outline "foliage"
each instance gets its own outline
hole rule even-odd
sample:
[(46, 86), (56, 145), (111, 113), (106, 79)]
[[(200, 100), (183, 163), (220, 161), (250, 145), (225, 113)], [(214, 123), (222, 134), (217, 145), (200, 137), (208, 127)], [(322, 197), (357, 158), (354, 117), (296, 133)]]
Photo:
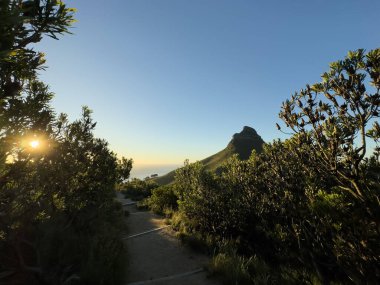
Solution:
[(153, 189), (152, 194), (147, 200), (147, 204), (150, 209), (154, 212), (158, 214), (164, 214), (170, 212), (174, 210), (177, 210), (178, 206), (177, 202), (178, 198), (176, 194), (175, 195), (175, 190), (173, 185), (167, 185), (165, 186), (161, 186), (155, 189)]
[[(320, 222), (320, 230), (329, 229), (330, 239), (320, 242), (321, 247), (331, 250), (330, 255), (349, 279), (358, 282), (366, 279), (372, 283), (374, 276), (380, 277), (380, 271), (377, 265), (379, 255), (377, 250), (379, 235), (379, 178), (370, 174), (379, 166), (378, 154), (379, 148), (375, 147), (375, 154), (370, 159), (366, 158), (369, 142), (378, 143), (380, 126), (378, 122), (380, 105), (380, 49), (376, 49), (365, 54), (364, 50), (350, 51), (344, 60), (330, 64), (330, 70), (322, 75), (323, 82), (309, 86), (292, 96), (291, 100), (284, 103), (280, 116), (297, 136), (298, 140), (295, 140), (294, 151), (299, 157), (304, 171), (313, 174), (318, 173), (318, 178), (333, 180), (312, 197), (313, 201), (310, 206), (313, 213), (324, 218), (314, 219)], [(296, 150), (306, 144), (313, 155), (313, 159), (309, 159), (306, 163)], [(347, 213), (351, 213), (351, 217), (347, 218)], [(330, 262), (330, 270), (334, 267)], [(372, 128), (368, 126), (372, 121)], [(328, 255), (327, 251), (324, 256)]]
[[(236, 284), (247, 285), (253, 284), (258, 285), (263, 284), (279, 284), (275, 278), (277, 272), (271, 272), (270, 268), (261, 260), (254, 256), (247, 258), (237, 254), (235, 251), (231, 253), (219, 253), (214, 256), (209, 266), (210, 273), (216, 274), (221, 277), (223, 284), (230, 285)], [(280, 284), (286, 284), (284, 279)]]
[[(44, 35), (57, 39), (59, 34), (67, 33), (70, 25), (73, 21), (73, 9), (68, 8), (60, 1), (33, 1), (9, 0), (0, 2), (0, 221), (0, 283), (17, 284), (119, 284), (123, 278), (121, 269), (124, 265), (125, 249), (120, 237), (124, 229), (121, 206), (114, 201), (114, 187), (117, 180), (128, 177), (130, 168), (125, 159), (118, 164), (116, 155), (109, 150), (107, 142), (94, 137), (93, 132), (96, 124), (91, 120), (91, 111), (87, 108), (83, 108), (82, 118), (70, 123), (65, 115), (56, 116), (50, 105), (53, 94), (46, 85), (37, 79), (37, 70), (42, 69), (45, 61), (43, 53), (35, 51), (31, 45), (39, 42)], [(30, 142), (35, 141), (35, 148)]]
[[(318, 168), (329, 175), (333, 171), (333, 176), (337, 181), (340, 188), (348, 192), (356, 198), (362, 200), (376, 197), (369, 197), (371, 190), (359, 181), (365, 181), (365, 177), (361, 176), (361, 164), (368, 150), (368, 138), (378, 141), (380, 137), (380, 126), (377, 120), (372, 120), (379, 118), (380, 104), (380, 49), (376, 49), (365, 54), (363, 49), (354, 52), (350, 52), (344, 60), (331, 63), (330, 70), (322, 75), (323, 82), (309, 86), (292, 96), (291, 100), (287, 100), (283, 105), (280, 116), (294, 133), (299, 134), (300, 142), (311, 145), (315, 155)], [(374, 121), (372, 128), (367, 127), (370, 121)], [(370, 86), (366, 87), (366, 80), (369, 80)]]
[[(287, 284), (376, 284), (380, 277), (380, 228), (379, 193), (380, 187), (378, 141), (379, 81), (380, 49), (365, 53), (361, 50), (350, 52), (345, 60), (331, 64), (331, 70), (322, 76), (323, 82), (306, 88), (284, 103), (280, 116), (294, 132), (291, 138), (283, 142), (278, 140), (264, 146), (262, 153), (253, 155), (245, 162), (233, 156), (221, 167), (219, 175), (208, 172), (201, 163), (186, 164), (176, 172), (175, 187), (179, 205), (178, 214), (174, 214), (172, 220), (176, 227), (186, 234), (200, 235), (205, 239), (211, 237), (218, 244), (212, 266), (213, 270), (227, 274), (224, 279), (230, 284), (241, 283), (253, 284), (277, 282)], [(233, 251), (226, 251), (222, 245), (225, 240), (233, 241)], [(376, 145), (374, 153), (368, 156), (368, 145)], [(254, 269), (256, 265), (263, 266), (261, 270)]]
[(131, 180), (123, 183), (118, 186), (120, 191), (124, 194), (126, 198), (128, 198), (132, 199), (136, 201), (139, 201), (150, 196), (152, 194), (152, 190), (158, 187), (158, 184), (151, 180), (141, 180), (137, 178), (134, 178)]
[(1, 265), (1, 271), (20, 272), (13, 277), (20, 283), (25, 279), (29, 280), (29, 284), (44, 282), (57, 283), (74, 278), (80, 278), (82, 283), (103, 284), (107, 282), (118, 283), (116, 271), (122, 267), (124, 247), (120, 237), (124, 229), (122, 218), (122, 209), (113, 199), (117, 173), (116, 169), (117, 163), (115, 155), (109, 151), (105, 141), (94, 138), (92, 132), (94, 125), (90, 118), (88, 109), (84, 109), (83, 118), (73, 123), (69, 123), (62, 118), (57, 123), (61, 128), (56, 137), (48, 139), (52, 147), (45, 153), (29, 155), (27, 148), (19, 151), (13, 162), (5, 165), (10, 169), (7, 182), (1, 189), (1, 199), (2, 203), (1, 212), (6, 214), (2, 218), (1, 228), (4, 234), (1, 243), (2, 259), (9, 261)]
[(118, 175), (118, 182), (121, 183), (128, 179), (130, 175), (130, 171), (132, 170), (133, 161), (132, 159), (128, 159), (124, 157), (123, 157), (119, 160), (118, 161), (117, 169)]
[(3, 0), (0, 5), (0, 38), (1, 42), (0, 49), (0, 64), (1, 98), (6, 100), (18, 94), (23, 87), (23, 80), (28, 79), (35, 78), (37, 70), (42, 68), (45, 61), (43, 53), (35, 51), (30, 44), (38, 43), (44, 34), (57, 40), (59, 34), (69, 33), (68, 28), (73, 22), (73, 15), (74, 9), (66, 7), (64, 3), (60, 1), (44, 0), (41, 1), (33, 0), (26, 1), (22, 0)]
[[(236, 254), (232, 256), (227, 255), (223, 253), (219, 253), (213, 258), (211, 264), (210, 262), (209, 270), (213, 273), (223, 277), (223, 284), (229, 285), (232, 284), (240, 284), (245, 285), (254, 284), (251, 280), (251, 277), (249, 271), (250, 263), (250, 259), (246, 259)], [(261, 283), (261, 284), (269, 284), (267, 283)], [(260, 283), (255, 283), (256, 284), (260, 284)]]
[(186, 227), (184, 227), (185, 231), (180, 231), (176, 233), (176, 237), (179, 239), (182, 244), (187, 246), (188, 247), (192, 250), (196, 252), (207, 254), (211, 254), (213, 246), (213, 241), (212, 236), (203, 236), (198, 232), (192, 232), (190, 233), (186, 232)]

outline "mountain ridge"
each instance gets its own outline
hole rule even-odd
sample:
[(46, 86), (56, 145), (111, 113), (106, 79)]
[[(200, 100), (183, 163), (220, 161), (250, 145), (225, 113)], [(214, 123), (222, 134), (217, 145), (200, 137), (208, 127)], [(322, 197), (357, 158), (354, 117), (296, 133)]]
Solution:
[[(249, 158), (254, 149), (257, 153), (261, 153), (264, 142), (260, 135), (253, 128), (248, 126), (244, 126), (242, 131), (233, 135), (231, 140), (224, 149), (200, 161), (204, 165), (206, 169), (210, 171), (214, 171), (224, 163), (228, 159), (237, 153), (239, 159), (245, 160)], [(174, 170), (164, 175), (153, 179), (151, 179), (161, 185), (171, 184), (174, 180), (175, 170)]]

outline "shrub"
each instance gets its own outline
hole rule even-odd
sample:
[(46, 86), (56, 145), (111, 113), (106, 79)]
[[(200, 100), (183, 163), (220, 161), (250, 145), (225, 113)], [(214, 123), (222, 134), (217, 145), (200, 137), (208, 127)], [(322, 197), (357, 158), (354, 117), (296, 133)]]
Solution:
[[(363, 50), (349, 53), (346, 59), (332, 64), (329, 72), (323, 75), (323, 82), (305, 88), (284, 103), (280, 116), (295, 133), (291, 138), (283, 142), (278, 140), (266, 145), (260, 155), (253, 154), (247, 161), (241, 161), (234, 157), (219, 169), (218, 175), (206, 171), (200, 163), (190, 164), (186, 161), (184, 167), (176, 172), (177, 194), (179, 198), (179, 215), (174, 215), (173, 219), (180, 229), (187, 233), (204, 236), (211, 235), (214, 240), (233, 240), (236, 252), (228, 253), (221, 250), (214, 260), (216, 270), (231, 275), (225, 278), (231, 283), (268, 282), (266, 275), (258, 278), (256, 267), (263, 262), (278, 282), (313, 283), (375, 284), (380, 277), (380, 262), (379, 202), (380, 176), (376, 173), (380, 170), (379, 149), (380, 126), (378, 122), (380, 103), (380, 48), (365, 55)], [(376, 146), (373, 155), (368, 156), (368, 143), (371, 139)], [(276, 268), (280, 268), (280, 274), (273, 274)], [(368, 127), (368, 123), (373, 123), (372, 128)]]
[[(279, 284), (274, 276), (276, 276), (265, 263), (256, 256), (254, 256), (247, 258), (239, 255), (235, 252), (230, 253), (219, 253), (212, 258), (209, 267), (209, 271), (214, 274), (216, 274), (221, 277), (223, 284), (229, 285), (233, 285), (237, 284), (242, 285), (254, 285)], [(284, 282), (280, 283), (284, 285)]]
[(162, 186), (157, 188), (152, 191), (152, 195), (148, 198), (146, 204), (147, 202), (148, 207), (154, 212), (158, 214), (165, 214), (177, 209), (178, 208), (178, 204), (177, 202), (178, 198), (176, 194), (175, 193), (174, 186), (170, 185), (165, 185), (167, 186)]
[(148, 197), (152, 194), (152, 190), (158, 187), (158, 184), (153, 181), (149, 180), (142, 180), (135, 178), (132, 179), (132, 180), (124, 183), (118, 186), (120, 190), (125, 196), (125, 198), (129, 198), (133, 200), (138, 201), (142, 200)]

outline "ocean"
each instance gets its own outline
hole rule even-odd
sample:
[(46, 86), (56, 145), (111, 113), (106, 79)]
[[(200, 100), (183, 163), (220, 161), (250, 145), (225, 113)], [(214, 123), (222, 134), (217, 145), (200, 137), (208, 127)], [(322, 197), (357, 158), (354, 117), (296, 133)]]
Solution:
[(154, 165), (134, 166), (132, 167), (130, 178), (136, 178), (143, 179), (154, 174), (156, 174), (159, 176), (166, 174), (171, 171), (176, 169), (183, 165), (172, 164), (174, 165)]

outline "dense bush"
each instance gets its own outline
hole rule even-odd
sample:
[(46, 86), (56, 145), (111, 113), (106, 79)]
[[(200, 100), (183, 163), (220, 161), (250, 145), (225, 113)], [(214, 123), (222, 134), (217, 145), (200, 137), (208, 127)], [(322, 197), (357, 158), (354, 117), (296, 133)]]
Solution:
[[(238, 282), (256, 284), (260, 274), (264, 272), (263, 277), (269, 276), (268, 283), (273, 282), (297, 284), (313, 283), (332, 284), (376, 284), (380, 278), (380, 206), (379, 202), (380, 184), (379, 171), (380, 167), (378, 142), (380, 137), (380, 128), (378, 123), (380, 104), (380, 48), (365, 55), (363, 51), (350, 52), (346, 59), (332, 64), (330, 71), (323, 75), (323, 82), (307, 87), (284, 103), (280, 116), (295, 134), (287, 141), (275, 141), (266, 145), (260, 155), (253, 154), (247, 161), (241, 161), (234, 157), (225, 164), (217, 175), (206, 171), (200, 163), (186, 164), (177, 171), (175, 185), (178, 197), (179, 213), (174, 215), (176, 228), (184, 232), (200, 234), (206, 238), (212, 237), (217, 245), (229, 240), (235, 251), (225, 252), (221, 245), (213, 263), (213, 270), (230, 274), (226, 279), (231, 284)], [(251, 270), (254, 263), (267, 265), (264, 271)], [(373, 153), (368, 154), (368, 144), (375, 145)]]
[(146, 202), (148, 207), (154, 212), (158, 214), (170, 214), (171, 211), (177, 210), (178, 206), (177, 202), (178, 198), (175, 192), (174, 186), (170, 185), (166, 185), (157, 188), (152, 191), (152, 195), (148, 198)]
[(116, 182), (125, 179), (129, 174), (131, 163), (124, 159), (119, 163), (114, 153), (109, 150), (107, 142), (94, 137), (93, 131), (96, 124), (92, 121), (89, 108), (84, 108), (81, 119), (70, 123), (65, 115), (56, 115), (49, 105), (53, 95), (45, 84), (39, 81), (37, 74), (45, 62), (44, 54), (36, 51), (36, 45), (45, 34), (56, 39), (59, 34), (66, 33), (73, 20), (72, 15), (75, 10), (67, 8), (61, 1), (21, 1), (7, 0), (0, 2), (0, 264), (0, 284), (119, 284), (123, 279), (125, 252), (123, 243), (120, 238), (124, 230), (121, 207), (114, 199), (114, 189)]
[(119, 185), (118, 184), (119, 191), (121, 191), (125, 196), (125, 198), (129, 198), (136, 201), (139, 201), (148, 197), (152, 195), (152, 190), (158, 187), (158, 184), (151, 180), (141, 180), (137, 178), (134, 178), (131, 180), (123, 183)]

